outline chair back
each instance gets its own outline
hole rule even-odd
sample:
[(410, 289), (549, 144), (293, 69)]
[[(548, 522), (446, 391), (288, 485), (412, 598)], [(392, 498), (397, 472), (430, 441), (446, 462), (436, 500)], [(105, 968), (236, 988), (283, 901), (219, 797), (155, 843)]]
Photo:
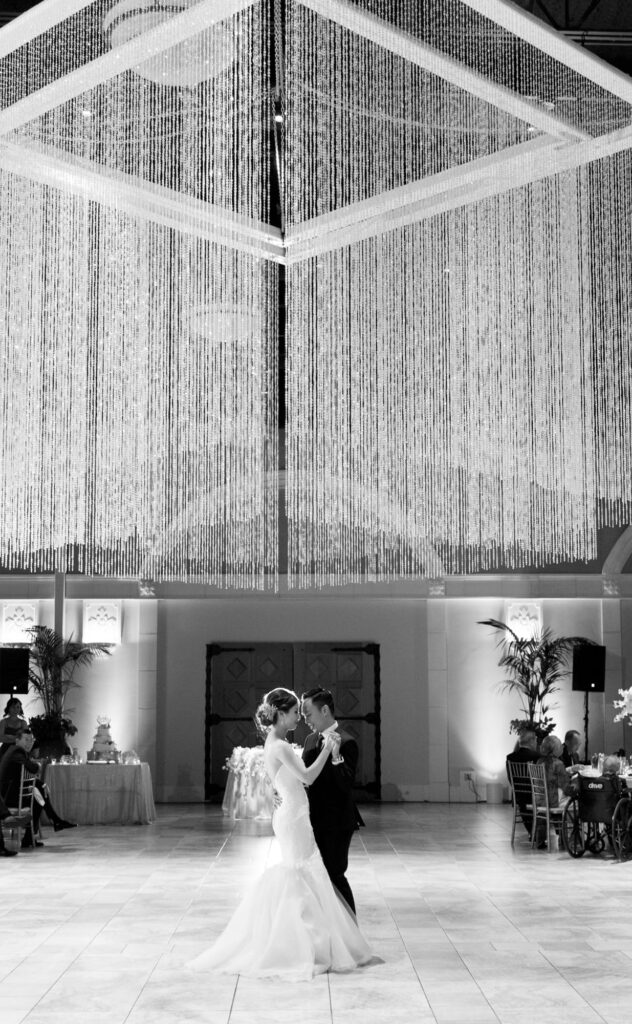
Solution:
[(528, 766), (531, 788), (534, 806), (541, 808), (546, 808), (547, 813), (549, 809), (549, 802), (545, 768), (545, 764), (530, 763)]
[(32, 809), (33, 795), (37, 774), (27, 771), (23, 765), (21, 771), (20, 786), (18, 804), (18, 812), (22, 813)]
[(532, 802), (532, 796), (531, 783), (529, 773), (530, 762), (519, 762), (507, 760), (506, 764), (508, 777), (510, 782), (512, 794), (512, 798), (514, 805), (523, 808)]

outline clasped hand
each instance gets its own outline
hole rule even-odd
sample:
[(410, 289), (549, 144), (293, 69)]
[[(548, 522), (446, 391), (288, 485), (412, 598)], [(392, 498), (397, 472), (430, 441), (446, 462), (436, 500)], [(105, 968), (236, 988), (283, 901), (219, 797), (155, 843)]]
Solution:
[(330, 733), (325, 737), (324, 748), (330, 750), (335, 758), (338, 754), (340, 749), (341, 738), (338, 733)]

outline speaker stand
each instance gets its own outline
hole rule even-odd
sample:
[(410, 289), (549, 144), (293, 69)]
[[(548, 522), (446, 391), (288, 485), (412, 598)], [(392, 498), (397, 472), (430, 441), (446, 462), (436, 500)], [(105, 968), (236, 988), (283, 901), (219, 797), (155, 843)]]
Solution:
[(584, 696), (584, 757), (585, 763), (590, 763), (589, 758), (588, 738), (589, 728), (589, 704), (588, 699), (589, 695), (589, 691), (585, 689)]

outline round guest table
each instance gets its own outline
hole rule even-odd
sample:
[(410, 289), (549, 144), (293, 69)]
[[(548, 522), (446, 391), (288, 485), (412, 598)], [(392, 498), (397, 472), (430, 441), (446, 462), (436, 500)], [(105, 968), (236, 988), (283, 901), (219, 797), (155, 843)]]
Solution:
[(48, 764), (46, 772), (46, 782), (49, 787), (52, 805), (62, 818), (81, 824), (147, 824), (155, 820), (155, 812), (150, 769), (147, 763), (125, 765), (97, 762), (79, 765), (73, 764)]

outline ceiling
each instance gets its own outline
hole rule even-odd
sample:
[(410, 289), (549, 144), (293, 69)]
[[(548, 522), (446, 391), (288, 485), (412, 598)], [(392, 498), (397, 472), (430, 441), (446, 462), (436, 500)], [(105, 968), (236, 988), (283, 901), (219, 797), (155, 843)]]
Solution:
[[(256, 520), (266, 545), (265, 572), (278, 571), (276, 501), (268, 484), (284, 466), (282, 493), (292, 571), (352, 574), (453, 571), (460, 563), (475, 571), (556, 553), (566, 564), (587, 551), (595, 562), (595, 498), (604, 503), (612, 528), (622, 529), (629, 496), (628, 453), (617, 448), (629, 412), (622, 336), (603, 324), (614, 299), (626, 301), (624, 268), (607, 230), (626, 199), (610, 186), (631, 145), (632, 91), (620, 70), (630, 51), (605, 28), (618, 3), (522, 3), (537, 20), (516, 16), (516, 5), (490, 0), (390, 4), (383, 0), (300, 0), (279, 29), (290, 86), (280, 94), (281, 139), (270, 131), (270, 89), (279, 92), (277, 53), (259, 47), (256, 83), (242, 53), (232, 71), (178, 92), (156, 81), (164, 54), (200, 37), (204, 57), (221, 7), (240, 31), (258, 32), (249, 7), (266, 22), (276, 5), (208, 1), (108, 52), (101, 29), (106, 4), (100, 0), (59, 29), (53, 22), (50, 66), (41, 60), (37, 24), (19, 54), (6, 42), (0, 156), (11, 198), (6, 229), (42, 243), (44, 282), (57, 273), (57, 290), (71, 297), (60, 314), (46, 288), (20, 289), (31, 256), (17, 275), (5, 255), (0, 262), (23, 307), (15, 336), (34, 362), (41, 356), (38, 331), (79, 383), (82, 367), (90, 366), (88, 393), (72, 403), (44, 382), (43, 424), (68, 461), (87, 435), (98, 455), (77, 475), (90, 492), (88, 534), (126, 546), (144, 531), (143, 575), (186, 573), (213, 549), (215, 575), (242, 557), (232, 521)], [(78, 544), (86, 496), (42, 460), (41, 478), (6, 483), (4, 509), (33, 508), (41, 491), (62, 493), (65, 521), (47, 504), (51, 536)], [(18, 351), (9, 353), (31, 436), (39, 425)], [(269, 165), (281, 167), (281, 217), (270, 216)], [(281, 395), (289, 401), (283, 464), (275, 457)], [(279, 353), (275, 336), (279, 296), (289, 318)], [(91, 274), (60, 256), (87, 251)], [(129, 458), (126, 416), (132, 423), (137, 465)], [(549, 28), (553, 23), (586, 48), (570, 46)], [(611, 67), (593, 61), (585, 50), (598, 45)], [(55, 45), (58, 30), (85, 49)], [(286, 372), (273, 382), (276, 361), (287, 355)], [(148, 37), (158, 57), (146, 75)], [(232, 356), (205, 344), (216, 334)], [(614, 262), (606, 281), (599, 276), (608, 259)], [(152, 350), (147, 325), (159, 325)], [(624, 235), (616, 243), (629, 258)]]

